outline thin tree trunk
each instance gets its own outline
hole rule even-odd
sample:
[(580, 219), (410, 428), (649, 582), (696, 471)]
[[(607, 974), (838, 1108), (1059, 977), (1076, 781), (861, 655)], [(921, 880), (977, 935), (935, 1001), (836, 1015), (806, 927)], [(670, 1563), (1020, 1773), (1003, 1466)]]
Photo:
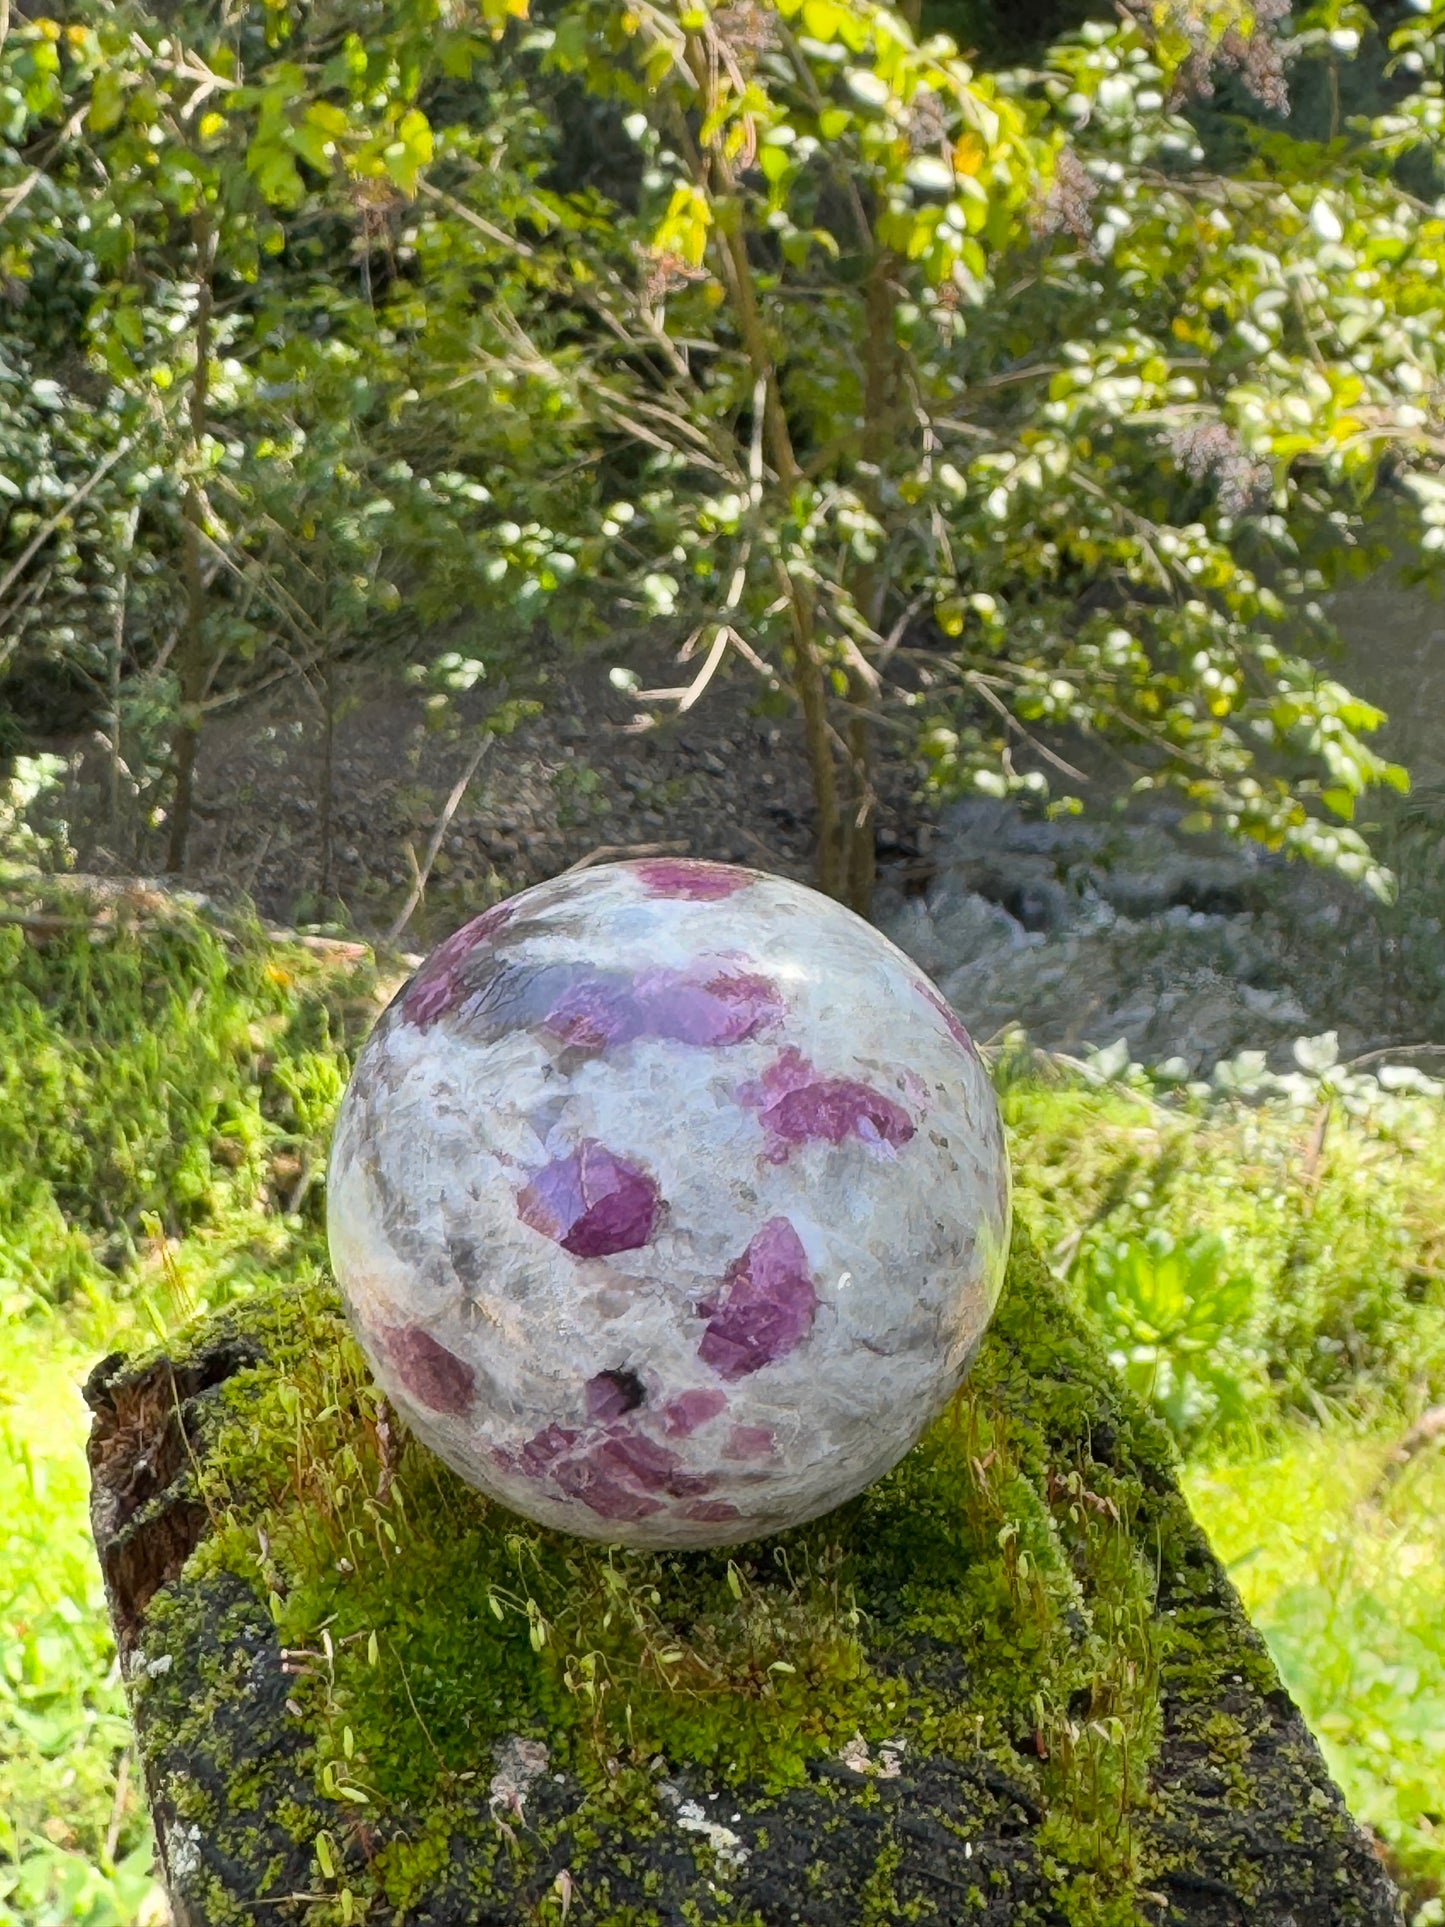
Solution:
[(122, 741), (120, 702), (123, 666), (124, 639), (130, 563), (140, 514), (138, 502), (130, 511), (126, 519), (120, 570), (116, 591), (116, 603), (109, 674), (110, 759), (109, 763), (108, 818), (112, 831), (117, 827), (119, 816), (119, 789)]
[(334, 666), (329, 654), (329, 637), (328, 652), (323, 671), (323, 703), (324, 713), (319, 807), (320, 857), (320, 873), (319, 894), (322, 905), (329, 905), (332, 891), (333, 851), (334, 754), (335, 698)]
[(396, 945), (422, 899), (429, 876), (447, 829), (465, 793), (495, 739), (488, 734), (482, 737), (467, 765), (451, 791), (439, 815), (420, 866), (414, 866), (413, 884), (406, 900), (383, 940), (389, 946)]
[[(816, 809), (817, 878), (820, 889), (836, 897), (844, 896), (843, 836), (822, 659), (817, 644), (813, 598), (807, 585), (784, 574), (794, 634), (792, 677), (801, 712)], [(732, 233), (723, 238), (723, 255), (742, 337), (752, 371), (764, 395), (764, 433), (769, 459), (781, 486), (790, 493), (803, 478), (795, 453), (742, 238)]]
[(208, 668), (204, 632), (205, 596), (201, 551), (206, 508), (198, 471), (207, 420), (213, 291), (211, 277), (215, 237), (205, 213), (197, 213), (193, 227), (199, 287), (195, 328), (196, 356), (189, 403), (190, 435), (190, 474), (186, 489), (183, 520), (182, 565), (186, 596), (186, 612), (175, 659), (179, 688), (179, 718), (173, 742), (172, 760), (174, 776), (166, 868), (170, 876), (183, 873), (192, 814), (194, 778)]
[(816, 863), (819, 888), (830, 895), (842, 898), (846, 882), (842, 862), (842, 841), (836, 770), (830, 737), (826, 686), (816, 645), (813, 603), (804, 585), (790, 584), (794, 640), (793, 680), (802, 711), (805, 746), (808, 755), (817, 816), (816, 837)]
[[(855, 715), (850, 720), (847, 739), (853, 791), (844, 823), (843, 886), (840, 894), (849, 907), (862, 916), (870, 917), (876, 877), (876, 796), (873, 786), (873, 726), (870, 718)], [(872, 704), (873, 690), (861, 677), (850, 677), (850, 698)]]
[[(849, 700), (853, 712), (848, 727), (848, 792), (843, 821), (843, 893), (846, 902), (861, 915), (870, 915), (876, 875), (876, 792), (874, 784), (876, 685), (856, 667), (849, 672)], [(891, 260), (886, 250), (876, 254), (865, 285), (865, 369), (861, 450), (864, 475), (878, 477), (894, 434), (898, 391), (898, 355), (893, 334), (893, 303), (889, 280)], [(849, 588), (855, 605), (871, 626), (879, 623), (886, 582), (876, 562), (861, 562), (851, 573)], [(876, 480), (863, 491), (870, 508), (882, 520)]]
[[(831, 896), (843, 895), (842, 829), (822, 658), (818, 649), (813, 596), (808, 586), (780, 570), (793, 626), (792, 678), (800, 709), (816, 809), (816, 871), (819, 887)], [(777, 373), (756, 295), (743, 235), (717, 229), (720, 261), (755, 384), (763, 396), (764, 438), (768, 459), (782, 489), (789, 495), (805, 477), (795, 454)], [(684, 118), (678, 128), (696, 183), (715, 199), (718, 189), (726, 199), (736, 196), (736, 185), (726, 160), (719, 154), (706, 159), (694, 144)], [(706, 94), (706, 63), (700, 47), (693, 41), (689, 52), (694, 74)]]
[[(853, 712), (843, 744), (845, 793), (840, 796), (823, 653), (819, 648), (815, 600), (808, 586), (782, 573), (791, 611), (794, 637), (792, 679), (799, 702), (817, 812), (817, 875), (819, 886), (866, 916), (870, 913), (876, 872), (876, 796), (873, 779), (874, 725), (869, 713), (877, 706), (876, 684), (863, 670), (850, 670), (848, 692)], [(893, 302), (889, 279), (891, 256), (876, 249), (867, 212), (854, 190), (855, 214), (863, 246), (875, 252), (866, 287), (865, 395), (861, 457), (876, 474), (887, 454), (897, 408), (898, 355), (893, 338)], [(805, 479), (795, 453), (742, 232), (719, 228), (721, 261), (750, 368), (764, 395), (764, 434), (770, 462), (782, 488), (789, 494)], [(685, 122), (681, 130), (696, 181), (709, 192), (734, 199), (737, 187), (727, 162), (716, 153), (706, 160), (691, 142)], [(885, 586), (874, 565), (860, 565), (849, 585), (856, 605), (876, 625)], [(690, 51), (693, 73), (706, 95), (706, 64), (696, 45)], [(876, 487), (870, 507), (880, 510)]]

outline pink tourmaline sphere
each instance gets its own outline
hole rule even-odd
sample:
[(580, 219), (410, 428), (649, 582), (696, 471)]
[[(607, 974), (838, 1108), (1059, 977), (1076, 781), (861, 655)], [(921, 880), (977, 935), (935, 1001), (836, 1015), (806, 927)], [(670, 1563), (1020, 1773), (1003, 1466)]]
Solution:
[(337, 1121), (329, 1178), (329, 1246), (351, 1319), (380, 1383), (414, 1431), (472, 1485), (533, 1520), (588, 1538), (648, 1546), (720, 1545), (777, 1532), (836, 1507), (894, 1466), (956, 1391), (997, 1300), (1009, 1238), (1010, 1179), (994, 1092), (967, 1034), (927, 977), (866, 922), (810, 889), (743, 868), (677, 860), (629, 863), (562, 875), (480, 915), (436, 949), (391, 1005), (363, 1049)]

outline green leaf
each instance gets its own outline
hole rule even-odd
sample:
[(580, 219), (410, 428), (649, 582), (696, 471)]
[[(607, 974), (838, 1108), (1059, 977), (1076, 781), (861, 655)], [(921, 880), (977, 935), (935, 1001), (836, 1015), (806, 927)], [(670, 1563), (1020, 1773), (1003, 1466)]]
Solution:
[(802, 25), (807, 35), (824, 44), (829, 44), (839, 37), (846, 9), (834, 0), (804, 0), (802, 11)]
[(272, 205), (290, 207), (298, 206), (305, 199), (305, 188), (292, 154), (281, 138), (271, 135), (254, 139), (247, 151), (246, 166), (263, 198)]
[(115, 126), (123, 117), (126, 103), (124, 77), (111, 68), (102, 68), (97, 74), (92, 84), (90, 105), (87, 114), (87, 124), (93, 133), (103, 133)]

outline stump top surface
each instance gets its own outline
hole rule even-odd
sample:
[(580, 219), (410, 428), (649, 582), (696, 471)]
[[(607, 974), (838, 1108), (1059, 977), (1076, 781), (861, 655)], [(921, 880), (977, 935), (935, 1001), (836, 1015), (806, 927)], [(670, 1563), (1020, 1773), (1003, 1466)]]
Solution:
[(958, 1403), (893, 1473), (841, 1510), (776, 1539), (716, 1552), (611, 1551), (539, 1529), (480, 1499), (405, 1434), (373, 1389), (328, 1289), (253, 1299), (148, 1360), (108, 1360), (92, 1378), (94, 1519), (168, 1880), (183, 1927), (270, 1917), (458, 1922), (886, 1924), (901, 1919), (1030, 1923), (1395, 1923), (1399, 1905), (1178, 1491), (1168, 1436), (1127, 1395), (1022, 1238), (996, 1318)]

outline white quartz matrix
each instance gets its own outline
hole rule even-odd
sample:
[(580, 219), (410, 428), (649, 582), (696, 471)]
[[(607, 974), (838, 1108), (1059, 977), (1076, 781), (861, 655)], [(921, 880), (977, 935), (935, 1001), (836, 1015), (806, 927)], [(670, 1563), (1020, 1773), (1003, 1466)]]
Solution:
[(993, 1088), (963, 1027), (926, 976), (865, 921), (814, 891), (758, 872), (698, 861), (656, 860), (582, 870), (529, 889), (479, 916), (438, 947), (387, 1009), (361, 1054), (338, 1120), (329, 1175), (329, 1244), (351, 1319), (381, 1385), (414, 1431), (471, 1484), (535, 1521), (589, 1538), (647, 1546), (718, 1545), (774, 1533), (836, 1507), (893, 1467), (955, 1393), (998, 1297), (1009, 1236), (1010, 1180)]

